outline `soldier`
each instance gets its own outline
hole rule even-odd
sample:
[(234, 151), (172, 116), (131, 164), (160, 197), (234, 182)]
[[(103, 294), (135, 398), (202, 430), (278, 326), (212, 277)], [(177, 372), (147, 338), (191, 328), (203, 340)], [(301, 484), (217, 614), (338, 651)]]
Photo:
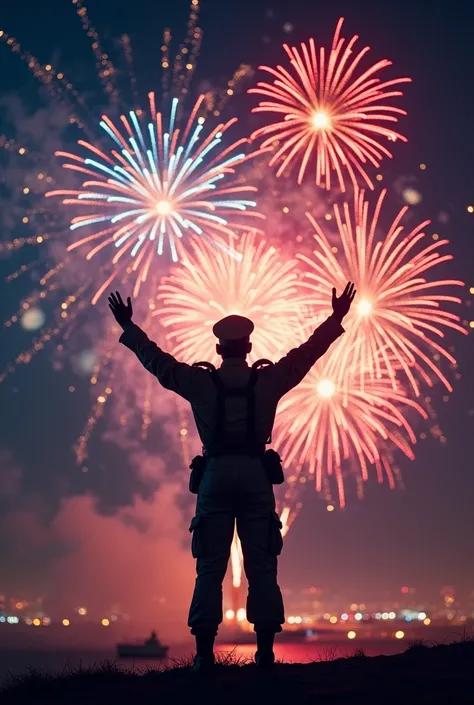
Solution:
[(197, 576), (188, 622), (196, 641), (195, 671), (208, 672), (214, 664), (214, 642), (222, 616), (222, 584), (227, 568), (235, 521), (242, 546), (245, 572), (249, 583), (247, 618), (254, 626), (257, 638), (256, 664), (265, 668), (274, 664), (273, 642), (285, 620), (282, 597), (277, 581), (277, 557), (282, 550), (281, 523), (275, 511), (275, 500), (272, 485), (282, 481), (280, 458), (274, 451), (264, 451), (271, 435), (277, 405), (282, 396), (299, 384), (315, 363), (344, 331), (341, 324), (356, 294), (353, 283), (348, 283), (341, 297), (332, 292), (332, 315), (316, 329), (306, 342), (291, 351), (275, 364), (249, 366), (245, 358), (252, 348), (250, 337), (255, 325), (248, 319), (234, 314), (214, 324), (213, 332), (219, 340), (215, 350), (222, 358), (222, 365), (217, 371), (210, 363), (184, 364), (159, 348), (132, 320), (132, 307), (130, 297), (125, 306), (118, 292), (109, 296), (109, 306), (124, 331), (119, 341), (135, 353), (145, 368), (155, 376), (164, 388), (174, 391), (190, 402), (203, 447), (203, 456), (193, 460), (193, 490), (198, 493), (196, 514), (191, 523), (193, 557), (197, 558)]

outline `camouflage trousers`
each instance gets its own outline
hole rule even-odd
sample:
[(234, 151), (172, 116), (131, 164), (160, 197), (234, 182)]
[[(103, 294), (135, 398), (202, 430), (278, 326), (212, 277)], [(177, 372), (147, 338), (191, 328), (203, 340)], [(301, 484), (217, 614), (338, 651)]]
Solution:
[(222, 584), (227, 568), (234, 531), (235, 521), (241, 543), (245, 570), (249, 585), (247, 601), (247, 618), (256, 630), (280, 632), (285, 619), (281, 592), (277, 582), (277, 557), (282, 549), (281, 523), (275, 511), (275, 500), (272, 486), (267, 478), (260, 459), (247, 456), (222, 456), (209, 460), (199, 487), (196, 515), (191, 522), (192, 542), (192, 554), (196, 559), (197, 577), (188, 620), (192, 635), (203, 631), (215, 634), (223, 618), (222, 607)]

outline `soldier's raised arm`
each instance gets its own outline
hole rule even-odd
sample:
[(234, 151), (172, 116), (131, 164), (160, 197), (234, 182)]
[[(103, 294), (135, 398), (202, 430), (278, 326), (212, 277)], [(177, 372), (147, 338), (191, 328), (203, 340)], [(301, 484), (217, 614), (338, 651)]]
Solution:
[(307, 341), (298, 347), (293, 349), (272, 367), (276, 385), (281, 396), (300, 383), (315, 363), (328, 349), (333, 342), (343, 333), (342, 320), (349, 310), (356, 293), (353, 283), (348, 282), (341, 296), (337, 297), (335, 287), (332, 291), (332, 304), (333, 312), (331, 316), (316, 329)]
[(110, 308), (117, 322), (122, 328), (123, 332), (119, 341), (136, 354), (139, 360), (148, 371), (155, 376), (163, 387), (177, 393), (190, 401), (192, 394), (195, 371), (192, 367), (175, 359), (172, 355), (162, 350), (152, 341), (148, 337), (144, 331), (132, 321), (133, 311), (130, 297), (127, 298), (127, 304), (124, 303), (119, 292), (110, 293), (108, 300)]

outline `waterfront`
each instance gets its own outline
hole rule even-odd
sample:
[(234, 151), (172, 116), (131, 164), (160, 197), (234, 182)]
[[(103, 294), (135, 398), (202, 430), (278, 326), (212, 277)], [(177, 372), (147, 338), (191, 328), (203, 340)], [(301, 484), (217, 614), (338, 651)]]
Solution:
[[(58, 672), (70, 666), (87, 668), (105, 661), (114, 662), (128, 669), (135, 667), (139, 670), (153, 669), (173, 664), (173, 660), (189, 656), (193, 653), (193, 643), (171, 646), (168, 659), (162, 661), (153, 659), (136, 661), (127, 659), (121, 660), (116, 658), (114, 649), (92, 650), (57, 650), (51, 651), (44, 649), (34, 651), (28, 650), (0, 650), (0, 684), (4, 682), (8, 674), (17, 675), (23, 674), (32, 669), (37, 669)], [(365, 640), (350, 642), (346, 641), (323, 641), (315, 643), (288, 643), (276, 644), (275, 649), (276, 657), (286, 662), (303, 663), (320, 660), (327, 660), (353, 654), (356, 649), (361, 648), (370, 656), (395, 654), (406, 649), (406, 644), (391, 640)], [(256, 648), (252, 645), (218, 644), (216, 651), (223, 654), (233, 651), (238, 656), (252, 659)]]

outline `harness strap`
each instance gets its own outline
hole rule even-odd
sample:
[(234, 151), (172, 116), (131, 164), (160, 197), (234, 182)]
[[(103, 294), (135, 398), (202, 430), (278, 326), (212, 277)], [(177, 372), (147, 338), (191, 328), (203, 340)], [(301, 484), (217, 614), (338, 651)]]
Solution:
[(217, 391), (217, 408), (215, 433), (219, 443), (225, 443), (225, 434), (226, 398), (230, 397), (247, 396), (247, 442), (252, 444), (256, 441), (255, 414), (255, 395), (254, 391), (257, 380), (257, 369), (252, 369), (247, 385), (242, 388), (226, 388), (216, 370), (210, 372)]
[[(258, 369), (275, 364), (267, 359), (260, 359), (253, 363), (251, 368), (251, 372), (246, 386), (242, 388), (226, 388), (221, 379), (215, 366), (211, 363), (205, 361), (193, 363), (192, 367), (200, 367), (209, 370), (217, 392), (217, 402), (215, 432), (216, 444), (225, 446), (225, 434), (226, 398), (230, 397), (247, 396), (247, 420), (246, 441), (249, 447), (256, 447), (255, 391), (255, 387), (258, 376)], [(272, 438), (271, 433), (266, 443), (271, 443)]]

